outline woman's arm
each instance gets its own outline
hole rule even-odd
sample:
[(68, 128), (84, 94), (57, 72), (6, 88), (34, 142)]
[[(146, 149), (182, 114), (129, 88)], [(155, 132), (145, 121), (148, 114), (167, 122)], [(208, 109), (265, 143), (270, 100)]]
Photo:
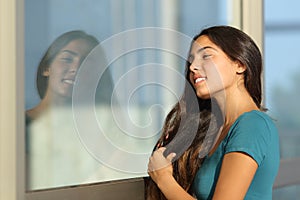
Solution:
[(242, 200), (244, 199), (250, 185), (252, 181), (258, 166), (254, 159), (248, 155), (244, 153), (240, 152), (232, 152), (225, 155), (222, 164), (215, 191), (213, 196), (213, 200)]
[(169, 154), (167, 157), (164, 157), (163, 153), (165, 150), (164, 146), (155, 151), (151, 157), (150, 156), (148, 167), (148, 173), (168, 200), (196, 200), (182, 188), (173, 177), (173, 170), (171, 162), (175, 155), (174, 153)]

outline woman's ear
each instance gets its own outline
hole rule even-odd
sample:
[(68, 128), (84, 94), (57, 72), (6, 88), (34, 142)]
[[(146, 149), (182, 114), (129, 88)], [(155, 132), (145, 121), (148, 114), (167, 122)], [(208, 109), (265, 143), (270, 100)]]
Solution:
[(44, 69), (42, 73), (42, 76), (47, 77), (49, 77), (50, 73), (49, 67), (48, 67)]
[(235, 63), (236, 67), (236, 73), (239, 74), (243, 74), (246, 70), (246, 66), (240, 62), (237, 62)]

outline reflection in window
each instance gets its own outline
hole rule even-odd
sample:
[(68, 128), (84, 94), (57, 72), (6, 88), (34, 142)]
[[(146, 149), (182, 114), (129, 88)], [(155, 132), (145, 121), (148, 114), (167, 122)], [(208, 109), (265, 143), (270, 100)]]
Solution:
[[(204, 27), (210, 25), (231, 23), (226, 9), (230, 1), (191, 0), (187, 1), (144, 1), (132, 0), (124, 2), (117, 1), (77, 0), (48, 0), (42, 1), (26, 0), (25, 5), (25, 42), (26, 80), (27, 158), (27, 189), (32, 190), (122, 179), (145, 176), (148, 158), (157, 139), (166, 114), (180, 96), (184, 79), (183, 75), (185, 59), (191, 37)], [(73, 30), (82, 30), (91, 36), (86, 37), (68, 36)]]
[[(99, 46), (98, 40), (93, 36), (89, 35), (82, 31), (69, 31), (58, 37), (49, 47), (42, 58), (38, 66), (36, 80), (38, 93), (41, 99), (37, 105), (26, 111), (26, 137), (28, 142), (27, 151), (28, 187), (34, 189), (42, 187), (61, 186), (67, 184), (84, 182), (94, 178), (105, 180), (109, 173), (96, 173), (99, 169), (99, 165), (93, 157), (89, 156), (88, 152), (81, 143), (80, 138), (76, 133), (72, 115), (72, 100), (74, 85), (79, 84), (77, 77), (78, 72), (82, 63), (92, 51), (97, 48), (97, 68), (103, 68), (106, 64), (103, 50)], [(95, 104), (105, 106), (109, 105), (112, 88), (113, 88), (111, 76), (108, 71), (104, 71), (103, 77), (95, 89)], [(90, 77), (86, 76), (80, 80), (87, 82)], [(85, 86), (88, 90), (88, 84), (84, 83)]]

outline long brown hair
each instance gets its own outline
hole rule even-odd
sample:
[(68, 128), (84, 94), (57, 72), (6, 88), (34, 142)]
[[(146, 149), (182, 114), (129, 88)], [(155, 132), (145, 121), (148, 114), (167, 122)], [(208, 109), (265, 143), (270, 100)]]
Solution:
[[(189, 135), (192, 126), (197, 125), (197, 132), (190, 146), (172, 163), (173, 167), (173, 175), (176, 180), (189, 194), (193, 195), (193, 191), (192, 184), (195, 176), (203, 160), (203, 155), (199, 156), (200, 151), (207, 153), (213, 143), (203, 143), (205, 139), (214, 137), (223, 123), (222, 115), (217, 104), (212, 99), (204, 100), (197, 97), (194, 90), (190, 89), (191, 85), (189, 78), (189, 67), (190, 63), (186, 62), (186, 86), (182, 97), (167, 116), (162, 130), (162, 134), (158, 141), (155, 149), (161, 146), (166, 146), (171, 143), (177, 135)], [(198, 38), (203, 35), (207, 36), (209, 39), (223, 50), (231, 60), (240, 62), (247, 67), (244, 73), (244, 83), (247, 90), (258, 107), (263, 110), (261, 103), (262, 99), (261, 92), (261, 83), (262, 61), (261, 53), (252, 39), (245, 33), (235, 28), (228, 26), (215, 26), (203, 30), (193, 38), (191, 45)], [(154, 182), (149, 178), (145, 178), (145, 198), (148, 200), (165, 200), (165, 197)], [(193, 103), (195, 98), (197, 98), (197, 103)]]

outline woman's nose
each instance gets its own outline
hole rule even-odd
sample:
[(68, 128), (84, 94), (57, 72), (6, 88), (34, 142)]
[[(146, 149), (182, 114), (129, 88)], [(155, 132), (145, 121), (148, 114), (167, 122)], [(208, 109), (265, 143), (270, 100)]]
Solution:
[(71, 67), (69, 68), (69, 72), (72, 73), (76, 73), (80, 65), (79, 63), (73, 63)]
[(195, 63), (191, 63), (191, 66), (190, 64), (189, 68), (191, 72), (195, 72), (199, 70), (198, 64), (197, 66)]

